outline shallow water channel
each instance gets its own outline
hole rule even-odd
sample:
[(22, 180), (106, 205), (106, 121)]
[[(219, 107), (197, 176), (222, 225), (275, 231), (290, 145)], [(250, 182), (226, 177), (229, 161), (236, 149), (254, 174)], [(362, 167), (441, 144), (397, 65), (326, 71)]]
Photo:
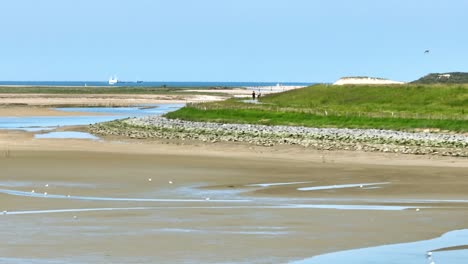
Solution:
[[(39, 116), (17, 117), (0, 117), (0, 129), (19, 130), (34, 132), (38, 132), (51, 131), (57, 128), (65, 126), (73, 126), (86, 125), (103, 122), (132, 117), (140, 117), (152, 115), (161, 115), (171, 111), (174, 111), (184, 106), (183, 104), (154, 104), (150, 105), (146, 105), (130, 107), (81, 107), (59, 108), (54, 109), (66, 112), (83, 112), (87, 115), (69, 116)], [(98, 139), (88, 133), (81, 133), (70, 131), (66, 132), (52, 132), (48, 134), (38, 134), (35, 138), (73, 138)], [(96, 112), (96, 116), (91, 114)]]

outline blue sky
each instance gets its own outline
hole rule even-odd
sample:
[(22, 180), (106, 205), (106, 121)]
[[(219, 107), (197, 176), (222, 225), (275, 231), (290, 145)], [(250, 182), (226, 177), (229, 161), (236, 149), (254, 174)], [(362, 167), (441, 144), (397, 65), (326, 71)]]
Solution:
[[(48, 80), (105, 81), (110, 75), (117, 74), (121, 80), (170, 81), (213, 81), (332, 82), (342, 76), (365, 75), (409, 81), (431, 72), (468, 71), (468, 34), (466, 34), (468, 1), (464, 0), (300, 0), (67, 0), (12, 0), (0, 2), (0, 80)], [(424, 54), (425, 49), (431, 49), (431, 54)]]

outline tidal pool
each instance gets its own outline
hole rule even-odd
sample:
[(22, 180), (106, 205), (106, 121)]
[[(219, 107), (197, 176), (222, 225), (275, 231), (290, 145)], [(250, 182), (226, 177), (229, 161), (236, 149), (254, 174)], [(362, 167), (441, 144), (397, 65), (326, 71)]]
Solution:
[(51, 132), (43, 134), (37, 134), (36, 133), (35, 138), (40, 139), (52, 139), (50, 138), (59, 139), (67, 139), (71, 138), (78, 139), (85, 139), (98, 140), (99, 138), (89, 133), (81, 132), (67, 131), (63, 131), (65, 132)]
[(19, 130), (34, 132), (37, 131), (52, 130), (58, 127), (69, 126), (87, 125), (97, 123), (132, 117), (140, 117), (152, 115), (161, 115), (171, 111), (174, 111), (184, 106), (184, 104), (159, 104), (155, 105), (134, 107), (83, 107), (61, 108), (56, 108), (56, 110), (68, 112), (99, 113), (99, 115), (71, 116), (40, 116), (18, 117), (0, 117), (0, 129)]
[[(462, 264), (468, 263), (468, 250), (433, 251), (442, 248), (461, 246), (465, 246), (468, 241), (468, 229), (463, 229), (449, 232), (438, 238), (415, 242), (381, 246), (344, 251), (326, 254), (298, 261), (290, 262), (292, 264), (334, 264), (349, 263), (372, 264), (382, 264), (405, 263), (409, 264), (416, 263), (439, 263)], [(427, 256), (427, 252), (432, 252), (432, 257)]]

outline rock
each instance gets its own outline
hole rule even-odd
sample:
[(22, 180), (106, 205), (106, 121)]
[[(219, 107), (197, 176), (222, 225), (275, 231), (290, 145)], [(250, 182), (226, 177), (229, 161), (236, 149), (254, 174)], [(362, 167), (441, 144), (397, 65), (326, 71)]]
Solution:
[(330, 150), (334, 149), (390, 152), (406, 154), (423, 154), (467, 157), (468, 136), (461, 134), (447, 134), (440, 133), (410, 132), (370, 129), (353, 129), (319, 128), (284, 126), (272, 126), (237, 124), (222, 124), (207, 122), (197, 122), (167, 119), (159, 116), (151, 116), (140, 118), (134, 118), (98, 124), (90, 126), (90, 132), (100, 135), (107, 135), (126, 136), (132, 138), (157, 138), (191, 140), (197, 140), (215, 143), (220, 141), (247, 142), (253, 145), (271, 146), (280, 144), (297, 145), (319, 149)]

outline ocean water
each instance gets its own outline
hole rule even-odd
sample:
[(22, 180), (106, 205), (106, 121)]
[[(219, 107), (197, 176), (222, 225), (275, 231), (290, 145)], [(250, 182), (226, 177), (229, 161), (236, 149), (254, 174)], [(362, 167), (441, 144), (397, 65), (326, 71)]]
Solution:
[[(264, 86), (274, 86), (279, 83), (286, 86), (307, 86), (314, 83), (302, 82), (175, 82), (151, 81), (138, 83), (136, 82), (120, 82), (111, 86), (124, 87), (161, 87), (165, 85), (168, 87), (241, 87)], [(0, 81), (0, 85), (8, 86), (9, 85), (36, 86), (86, 86), (110, 86), (107, 81), (45, 81)]]

